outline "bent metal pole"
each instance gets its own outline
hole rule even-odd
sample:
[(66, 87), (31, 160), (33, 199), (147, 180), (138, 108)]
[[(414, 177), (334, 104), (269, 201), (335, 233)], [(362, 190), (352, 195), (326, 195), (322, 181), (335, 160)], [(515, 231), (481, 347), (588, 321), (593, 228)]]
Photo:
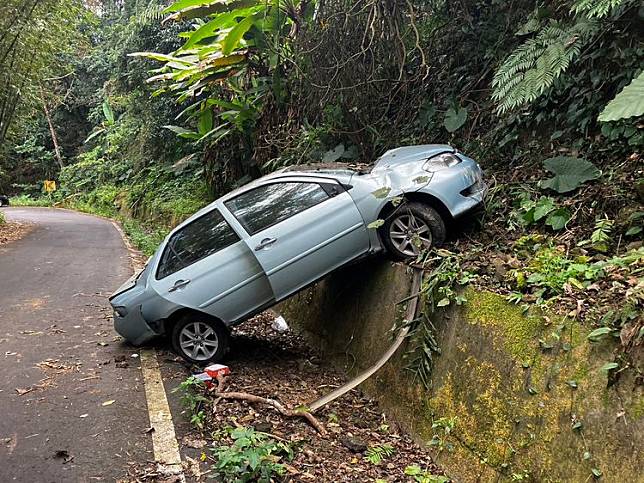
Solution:
[[(374, 374), (389, 360), (399, 347), (409, 332), (410, 324), (406, 324), (399, 332), (393, 343), (377, 362), (354, 378), (330, 393), (320, 398), (309, 405), (310, 412), (314, 412), (348, 392), (369, 378)], [(422, 281), (423, 271), (418, 268), (414, 268), (410, 298), (405, 317), (405, 319), (408, 323), (416, 318), (418, 307), (418, 303)]]

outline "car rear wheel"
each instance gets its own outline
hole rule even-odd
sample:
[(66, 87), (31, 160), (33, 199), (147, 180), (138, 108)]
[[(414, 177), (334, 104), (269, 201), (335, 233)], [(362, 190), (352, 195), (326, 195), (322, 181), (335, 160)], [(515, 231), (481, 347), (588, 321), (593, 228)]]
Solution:
[(192, 363), (199, 364), (203, 364), (220, 361), (226, 353), (229, 343), (229, 336), (227, 328), (217, 320), (201, 314), (189, 314), (180, 320), (173, 328), (171, 341), (174, 350), (183, 358)]
[(429, 206), (418, 202), (413, 202), (400, 207), (386, 219), (381, 229), (381, 238), (389, 254), (396, 260), (403, 260), (417, 257), (421, 252), (440, 245), (444, 242), (446, 233), (445, 223), (436, 210)]

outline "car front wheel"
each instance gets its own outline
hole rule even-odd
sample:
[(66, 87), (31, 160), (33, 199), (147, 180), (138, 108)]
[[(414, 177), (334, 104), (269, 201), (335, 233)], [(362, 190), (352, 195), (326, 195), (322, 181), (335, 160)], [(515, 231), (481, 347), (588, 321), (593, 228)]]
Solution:
[(227, 328), (217, 320), (211, 318), (206, 315), (190, 314), (181, 319), (173, 328), (171, 340), (173, 348), (178, 354), (189, 362), (196, 364), (205, 364), (220, 361), (226, 353), (229, 343), (229, 336)]
[(381, 228), (380, 234), (384, 245), (391, 256), (398, 261), (417, 257), (421, 252), (440, 245), (444, 242), (446, 233), (445, 223), (436, 210), (429, 206), (418, 202), (412, 202), (404, 205), (395, 210), (385, 221)]

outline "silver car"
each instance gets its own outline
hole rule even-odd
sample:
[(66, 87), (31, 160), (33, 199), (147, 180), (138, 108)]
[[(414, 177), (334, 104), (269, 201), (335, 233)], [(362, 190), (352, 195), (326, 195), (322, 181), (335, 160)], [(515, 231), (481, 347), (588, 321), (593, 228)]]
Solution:
[(447, 224), (455, 218), (480, 206), (487, 189), (481, 170), (476, 162), (447, 145), (425, 145), (399, 148), (387, 152), (371, 166), (342, 164), (301, 166), (282, 170), (256, 180), (224, 196), (202, 209), (173, 230), (141, 271), (110, 296), (116, 331), (136, 346), (158, 335), (167, 335), (178, 354), (194, 364), (220, 360), (228, 350), (229, 327), (240, 323), (304, 288), (336, 269), (361, 257), (384, 251), (397, 260), (418, 256), (419, 251), (444, 242)]

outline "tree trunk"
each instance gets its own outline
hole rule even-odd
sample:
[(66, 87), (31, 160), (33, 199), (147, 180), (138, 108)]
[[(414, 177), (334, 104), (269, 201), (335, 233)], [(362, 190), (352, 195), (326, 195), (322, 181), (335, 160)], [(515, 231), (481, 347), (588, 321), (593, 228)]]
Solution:
[(56, 158), (61, 169), (65, 167), (61, 156), (59, 147), (56, 133), (44, 95), (42, 88), (41, 89), (41, 98), (44, 110), (45, 115), (48, 123), (54, 147)]

